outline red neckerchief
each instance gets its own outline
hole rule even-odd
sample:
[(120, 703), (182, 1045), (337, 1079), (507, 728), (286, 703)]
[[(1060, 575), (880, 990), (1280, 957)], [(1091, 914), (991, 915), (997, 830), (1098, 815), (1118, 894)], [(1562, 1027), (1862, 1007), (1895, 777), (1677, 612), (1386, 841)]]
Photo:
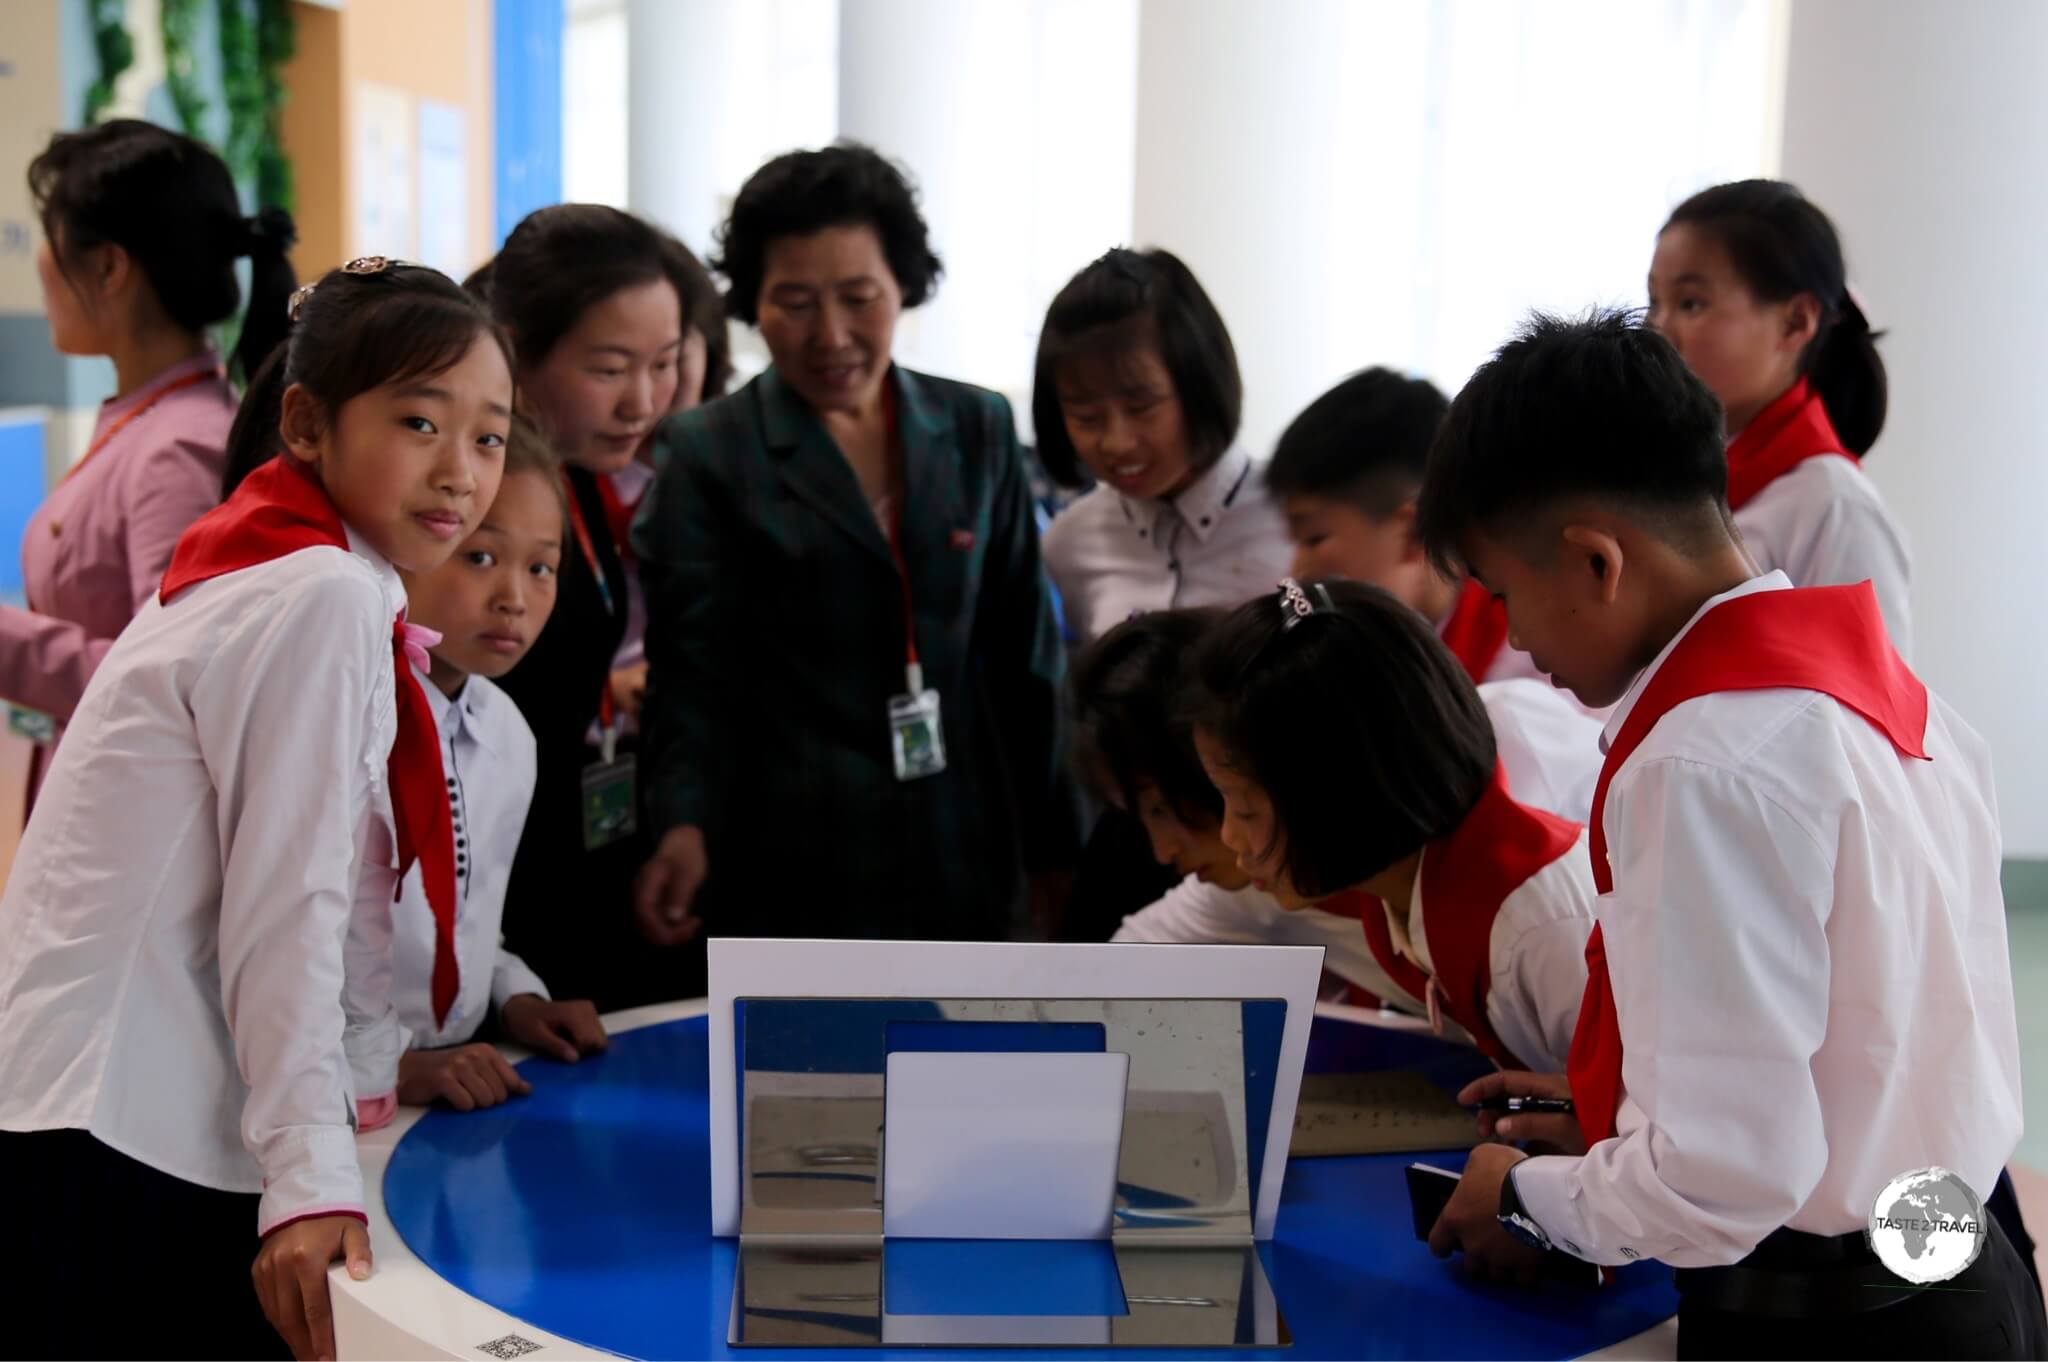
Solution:
[(1727, 447), (1728, 482), (1727, 497), (1730, 510), (1739, 510), (1767, 486), (1809, 458), (1833, 456), (1855, 459), (1844, 447), (1819, 397), (1804, 377), (1760, 412)]
[(1417, 999), (1426, 1000), (1433, 984), (1444, 1012), (1471, 1034), (1481, 1052), (1504, 1068), (1527, 1068), (1498, 1037), (1487, 1016), (1493, 926), (1504, 900), (1529, 879), (1572, 849), (1582, 831), (1579, 825), (1518, 803), (1509, 793), (1504, 770), (1498, 769), (1479, 801), (1451, 833), (1426, 845), (1422, 860), (1420, 907), (1435, 979), (1395, 949), (1382, 901), (1364, 895), (1367, 907), (1358, 914), (1371, 953), (1393, 981)]
[(630, 531), (633, 518), (644, 493), (629, 502), (620, 496), (609, 475), (597, 475), (595, 480), (602, 503), (605, 518), (615, 550), (623, 561), (630, 561), (633, 557), (630, 545)]
[(1461, 588), (1451, 613), (1438, 633), (1476, 685), (1484, 680), (1508, 640), (1509, 628), (1505, 605), (1476, 581), (1468, 578)]
[[(1606, 755), (1592, 804), (1590, 846), (1596, 889), (1605, 896), (1614, 889), (1603, 824), (1604, 805), (1611, 778), (1666, 713), (1690, 699), (1717, 692), (1778, 688), (1813, 690), (1831, 697), (1879, 728), (1902, 754), (1922, 759), (1929, 703), (1926, 688), (1904, 663), (1889, 640), (1870, 582), (1849, 586), (1759, 591), (1720, 603), (1695, 622), (1647, 682)], [(1588, 980), (1567, 1066), (1577, 1114), (1589, 1145), (1612, 1136), (1622, 1089), (1623, 1038), (1599, 926), (1587, 943)]]
[[(387, 764), (401, 880), (417, 860), (437, 929), (431, 996), (437, 1024), (443, 1024), (459, 989), (459, 975), (454, 936), (457, 904), (452, 818), (440, 753), (439, 733), (428, 700), (406, 656), (403, 611), (393, 622), (393, 652), (398, 726)], [(349, 550), (344, 522), (325, 491), (296, 458), (280, 454), (249, 475), (226, 502), (194, 522), (179, 540), (159, 592), (164, 605), (192, 585), (317, 545)]]

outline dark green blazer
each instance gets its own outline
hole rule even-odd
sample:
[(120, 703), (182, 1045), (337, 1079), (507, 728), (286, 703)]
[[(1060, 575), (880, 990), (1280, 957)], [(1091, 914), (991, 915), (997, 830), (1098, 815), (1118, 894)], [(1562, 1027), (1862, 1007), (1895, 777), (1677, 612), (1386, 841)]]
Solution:
[(732, 395), (670, 419), (660, 434), (657, 479), (633, 527), (647, 601), (650, 678), (642, 756), (652, 833), (691, 823), (705, 831), (711, 875), (697, 902), (711, 934), (986, 940), (1007, 934), (1026, 870), (1069, 864), (1073, 830), (1061, 779), (1060, 696), (1063, 656), (1040, 554), (1028, 476), (1009, 403), (998, 393), (894, 367), (904, 465), (901, 534), (925, 683), (940, 693), (948, 769), (907, 784), (894, 777), (887, 703), (905, 689), (905, 599), (892, 550), (843, 454), (814, 415), (772, 368)]

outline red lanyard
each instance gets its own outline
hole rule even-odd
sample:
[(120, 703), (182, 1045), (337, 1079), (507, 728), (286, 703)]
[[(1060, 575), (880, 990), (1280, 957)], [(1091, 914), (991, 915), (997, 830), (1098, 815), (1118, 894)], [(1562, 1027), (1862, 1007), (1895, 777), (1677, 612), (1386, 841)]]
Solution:
[[(903, 487), (899, 490), (889, 525), (889, 543), (903, 593), (907, 685), (909, 694), (915, 696), (923, 690), (921, 665), (915, 642), (915, 614), (911, 577), (901, 540), (903, 507), (908, 498), (908, 466), (904, 470)], [(901, 452), (900, 430), (896, 397), (893, 387), (885, 381), (882, 389), (889, 456), (898, 457)]]
[(589, 567), (607, 614), (613, 613), (614, 609), (611, 591), (593, 542), (575, 485), (565, 467), (563, 471), (563, 481), (573, 534)]
[(207, 380), (218, 380), (222, 376), (219, 367), (192, 372), (167, 383), (148, 395), (120, 417), (94, 439), (83, 457), (69, 469), (60, 481), (60, 486), (78, 473), (127, 426), (171, 393)]
[[(563, 480), (572, 532), (587, 563), (607, 614), (613, 614), (613, 597), (594, 545), (575, 485), (566, 466), (563, 470)], [(600, 734), (611, 732), (615, 722), (615, 709), (608, 670), (601, 690), (598, 717)]]

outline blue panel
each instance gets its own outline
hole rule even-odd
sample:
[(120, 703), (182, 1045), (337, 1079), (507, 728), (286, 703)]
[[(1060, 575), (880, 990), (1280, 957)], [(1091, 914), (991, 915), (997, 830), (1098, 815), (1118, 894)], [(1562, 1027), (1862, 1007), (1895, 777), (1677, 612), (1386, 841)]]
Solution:
[(39, 414), (12, 416), (0, 421), (0, 596), (10, 601), (19, 600), (23, 587), (20, 547), (30, 518), (45, 496), (45, 421)]
[[(532, 1095), (482, 1113), (431, 1112), (400, 1140), (385, 1178), (386, 1207), (406, 1243), (441, 1277), (495, 1307), (586, 1346), (638, 1358), (822, 1359), (821, 1350), (730, 1349), (725, 1343), (735, 1275), (735, 1245), (709, 1238), (706, 1023), (700, 1018), (621, 1034), (607, 1052), (572, 1066), (535, 1058), (519, 1066), (535, 1087)], [(1373, 1357), (1564, 1359), (1619, 1342), (1670, 1316), (1677, 1306), (1668, 1270), (1649, 1262), (1624, 1269), (1609, 1289), (1529, 1292), (1471, 1282), (1456, 1261), (1437, 1261), (1412, 1237), (1403, 1169), (1414, 1155), (1305, 1159), (1289, 1163), (1276, 1241), (1261, 1252), (1295, 1341), (1292, 1349), (1208, 1354), (1186, 1350), (1148, 1351), (1148, 1361), (1221, 1356), (1310, 1359)], [(1391, 1068), (1425, 1049), (1454, 1049), (1430, 1038), (1369, 1031), (1341, 1045), (1361, 1069)], [(904, 1349), (862, 1353), (863, 1358), (989, 1357), (989, 1352)], [(1006, 1354), (1071, 1360), (1072, 1352), (1041, 1350)], [(1445, 1151), (1429, 1160), (1457, 1168), (1465, 1155)], [(1318, 1020), (1315, 1029), (1366, 1030)]]
[(1110, 1241), (1007, 1241), (889, 1240), (885, 1245), (883, 1262), (884, 1310), (891, 1315), (977, 1316), (1120, 1316), (1129, 1313)]
[(774, 999), (744, 999), (735, 1001), (736, 1030), (745, 1040), (735, 1055), (744, 1059), (742, 1068), (760, 1072), (882, 1074), (886, 1066), (886, 1027), (893, 1021), (943, 1022), (943, 1014), (935, 1003), (910, 1000)]
[(1241, 1004), (1242, 1045), (1244, 1060), (1249, 1189), (1253, 1206), (1257, 1205), (1288, 1004), (1280, 1000), (1248, 1000)]
[(1096, 1022), (890, 1021), (886, 1025), (885, 1051), (965, 1053), (1104, 1053), (1106, 1049), (1106, 1026)]
[(519, 221), (535, 209), (559, 202), (562, 194), (562, 60), (564, 17), (562, 0), (495, 0), (494, 23), (495, 90), (494, 95), (495, 146), (498, 168), (495, 189), (496, 242), (501, 243)]

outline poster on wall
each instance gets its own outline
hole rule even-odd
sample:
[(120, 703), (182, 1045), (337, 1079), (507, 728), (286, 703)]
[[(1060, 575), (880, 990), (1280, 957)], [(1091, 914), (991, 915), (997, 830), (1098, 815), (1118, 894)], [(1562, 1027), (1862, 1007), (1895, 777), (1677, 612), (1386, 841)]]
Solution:
[(351, 225), (350, 256), (377, 255), (408, 259), (419, 259), (417, 196), (419, 103), (411, 92), (364, 81), (354, 91), (353, 148), (356, 184), (354, 221)]
[(472, 256), (468, 240), (468, 215), (467, 114), (461, 107), (424, 98), (418, 108), (418, 260), (460, 281)]

